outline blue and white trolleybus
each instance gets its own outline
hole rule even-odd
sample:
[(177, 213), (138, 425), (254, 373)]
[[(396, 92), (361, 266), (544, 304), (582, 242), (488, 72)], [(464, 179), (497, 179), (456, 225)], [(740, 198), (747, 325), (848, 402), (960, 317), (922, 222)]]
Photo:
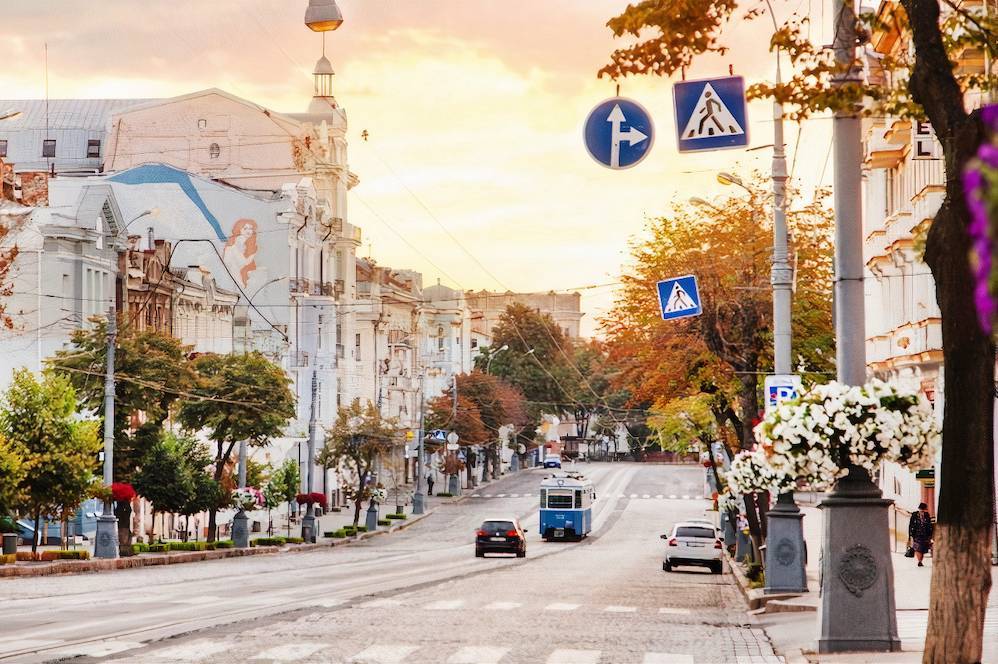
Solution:
[(587, 536), (592, 528), (592, 504), (596, 497), (592, 482), (579, 472), (554, 473), (542, 479), (540, 490), (540, 533), (544, 540), (561, 539), (581, 539)]

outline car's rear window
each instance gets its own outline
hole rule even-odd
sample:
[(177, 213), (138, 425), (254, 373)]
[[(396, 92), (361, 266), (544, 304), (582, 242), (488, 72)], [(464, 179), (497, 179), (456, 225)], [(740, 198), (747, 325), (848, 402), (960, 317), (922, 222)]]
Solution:
[(712, 528), (686, 526), (688, 527), (679, 527), (676, 533), (676, 537), (706, 538), (713, 539), (716, 537), (715, 533)]
[(509, 521), (485, 521), (482, 525), (481, 530), (490, 531), (506, 531), (514, 529), (514, 524)]

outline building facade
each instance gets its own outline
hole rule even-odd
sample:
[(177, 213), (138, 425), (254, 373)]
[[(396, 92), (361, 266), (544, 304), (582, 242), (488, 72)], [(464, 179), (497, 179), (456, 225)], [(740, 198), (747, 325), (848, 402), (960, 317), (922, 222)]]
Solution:
[(493, 328), (497, 325), (502, 314), (510, 304), (522, 304), (543, 314), (548, 314), (568, 338), (577, 340), (580, 336), (580, 324), (583, 314), (581, 310), (581, 295), (577, 293), (517, 293), (509, 292), (501, 293), (483, 290), (466, 292), (467, 305), (477, 314), (478, 330), (491, 337)]

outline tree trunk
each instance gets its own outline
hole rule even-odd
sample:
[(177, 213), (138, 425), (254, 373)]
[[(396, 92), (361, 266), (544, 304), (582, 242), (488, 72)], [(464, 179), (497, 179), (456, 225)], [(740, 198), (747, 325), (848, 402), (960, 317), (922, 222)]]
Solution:
[(361, 474), (360, 478), (358, 481), (358, 491), (355, 498), (353, 526), (356, 528), (359, 523), (359, 519), (362, 506), (365, 482), (364, 474)]
[(36, 510), (34, 517), (34, 531), (32, 545), (32, 553), (36, 553), (40, 534), (39, 530), (41, 526), (41, 515), (40, 510)]

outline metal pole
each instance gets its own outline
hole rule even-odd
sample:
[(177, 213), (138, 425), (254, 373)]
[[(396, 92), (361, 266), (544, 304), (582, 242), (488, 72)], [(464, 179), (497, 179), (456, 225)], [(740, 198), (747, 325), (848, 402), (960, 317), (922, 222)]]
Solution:
[[(774, 200), (773, 212), (774, 216), (774, 239), (773, 260), (771, 272), (771, 283), (773, 290), (774, 334), (774, 348), (775, 374), (787, 374), (792, 373), (791, 332), (792, 271), (788, 261), (788, 230), (786, 218), (786, 184), (788, 177), (784, 145), (783, 104), (776, 101), (773, 108), (774, 116), (774, 145), (772, 167), (772, 177)], [(779, 58), (779, 51), (777, 51), (777, 65), (776, 84), (781, 84)]]
[(413, 498), (413, 503), (412, 514), (423, 514), (425, 511), (425, 503), (426, 497), (425, 493), (424, 446), (424, 427), (425, 393), (424, 383), (425, 379), (425, 369), (424, 372), (420, 377), (420, 394), (419, 423), (417, 433), (417, 452), (416, 475), (416, 489)]
[[(104, 447), (103, 480), (106, 490), (110, 491), (110, 486), (113, 481), (114, 408), (115, 392), (115, 379), (114, 375), (116, 334), (116, 316), (114, 302), (108, 307), (107, 322), (106, 369), (104, 391)], [(117, 520), (114, 514), (111, 499), (109, 495), (104, 501), (102, 514), (98, 519), (98, 529), (95, 545), (95, 558), (117, 558), (119, 554), (117, 531)], [(116, 277), (112, 275), (112, 284)]]
[[(317, 403), (318, 389), (317, 370), (313, 367), (311, 385), (311, 400), (307, 454), (307, 471), (306, 493), (312, 494), (314, 485), (314, 464), (317, 430)], [(316, 521), (313, 504), (310, 500), (307, 504), (306, 513), (302, 521), (302, 538), (307, 542), (315, 542), (316, 538), (315, 522)]]
[(238, 476), (238, 484), (239, 488), (246, 488), (247, 466), (247, 441), (242, 439), (239, 443)]
[[(888, 509), (892, 501), (883, 499), (881, 492), (864, 469), (850, 464), (848, 474), (837, 482), (833, 490), (820, 506), (824, 514), (821, 565), (823, 584), (819, 615), (818, 651), (822, 653), (852, 651), (899, 651), (901, 644), (898, 636), (892, 563), (888, 525)], [(850, 108), (836, 111), (833, 119), (835, 236), (835, 325), (838, 381), (850, 385), (862, 385), (866, 380), (863, 274), (864, 269), (861, 194), (863, 155), (860, 109)], [(855, 65), (857, 37), (854, 0), (840, 2), (836, 18), (833, 45), (835, 60), (842, 70), (833, 77), (833, 86), (838, 88), (859, 83), (859, 73)], [(859, 587), (855, 582), (860, 576), (863, 580)]]

